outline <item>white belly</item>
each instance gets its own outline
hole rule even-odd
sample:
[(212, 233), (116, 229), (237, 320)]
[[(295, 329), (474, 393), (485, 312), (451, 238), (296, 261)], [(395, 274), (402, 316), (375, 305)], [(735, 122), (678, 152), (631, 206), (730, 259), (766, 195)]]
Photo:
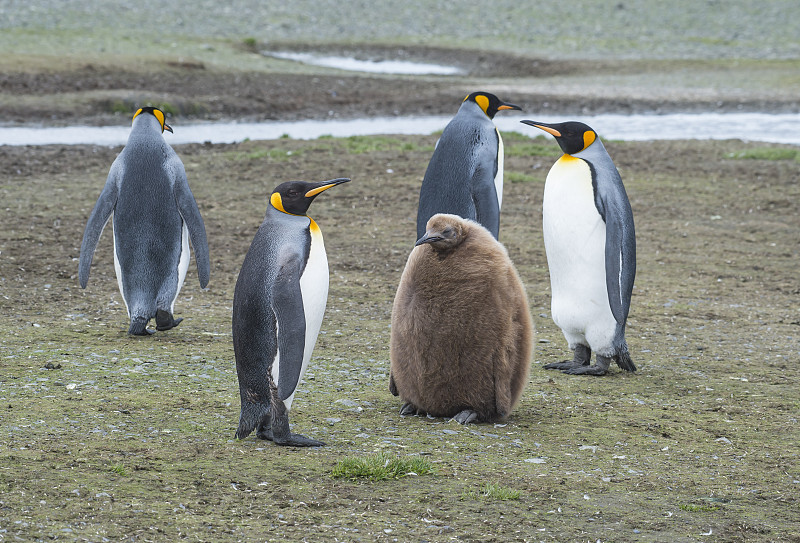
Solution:
[[(128, 314), (128, 318), (130, 318), (130, 309), (126, 300), (123, 285), (121, 266), (118, 258), (116, 246), (116, 231), (115, 226), (112, 222), (113, 253), (114, 259), (114, 268), (119, 290), (122, 298), (126, 306), (126, 310)], [(110, 219), (111, 221), (113, 218), (113, 212)]]
[(498, 204), (498, 209), (502, 209), (503, 183), (504, 151), (504, 146), (502, 138), (496, 128), (498, 139), (497, 170), (495, 178), (495, 182)]
[(190, 253), (188, 227), (185, 222), (182, 223), (181, 248), (181, 252), (178, 265), (178, 279), (176, 291), (171, 303), (170, 312), (174, 314), (174, 304), (177, 299), (189, 267), (190, 259)]
[[(322, 323), (327, 300), (329, 281), (329, 269), (321, 231), (312, 221), (311, 236), (311, 247), (309, 257), (303, 274), (300, 279), (300, 285), (302, 294), (306, 325), (305, 346), (300, 375), (298, 381), (298, 386), (308, 366)], [(279, 373), (279, 352), (272, 367), (273, 379), (278, 383)], [(291, 409), (291, 405), (294, 397), (294, 391), (284, 402), (287, 410)]]
[(550, 276), (552, 297), (551, 310), (553, 320), (561, 328), (571, 347), (580, 342), (603, 354), (610, 351), (616, 325), (608, 300), (605, 270), (605, 245), (606, 227), (595, 206), (589, 166), (582, 160), (571, 157), (562, 157), (553, 167), (549, 173), (546, 181), (543, 204), (543, 232)]

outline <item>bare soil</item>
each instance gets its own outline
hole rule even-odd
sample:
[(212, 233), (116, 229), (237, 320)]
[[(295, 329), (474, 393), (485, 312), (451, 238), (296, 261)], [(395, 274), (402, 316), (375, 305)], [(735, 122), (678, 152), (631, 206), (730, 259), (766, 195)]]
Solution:
[[(543, 181), (558, 152), (554, 141), (506, 134), (506, 188), (500, 234), (527, 287), (538, 339), (529, 386), (507, 424), (460, 426), (455, 422), (399, 417), (400, 402), (387, 391), (389, 319), (394, 290), (414, 238), (417, 191), (436, 136), (293, 140), (177, 146), (207, 225), (213, 277), (207, 291), (200, 290), (192, 267), (177, 304), (180, 327), (148, 338), (128, 338), (126, 314), (114, 278), (110, 232), (103, 233), (86, 291), (77, 287), (77, 259), (84, 225), (118, 149), (90, 146), (0, 147), (0, 310), (3, 316), (0, 332), (0, 540), (12, 540), (417, 541), (798, 541), (800, 368), (800, 315), (797, 273), (800, 203), (796, 160), (735, 159), (731, 153), (790, 148), (733, 141), (607, 143), (626, 183), (636, 218), (640, 262), (627, 338), (639, 372), (631, 376), (615, 368), (603, 378), (570, 377), (540, 367), (568, 356), (563, 338), (549, 318), (549, 286), (540, 228)], [(325, 234), (331, 269), (329, 305), (310, 371), (297, 394), (291, 420), (295, 430), (329, 443), (318, 450), (283, 449), (257, 439), (233, 440), (239, 407), (230, 331), (230, 311), (235, 278), (273, 187), (287, 179), (321, 180), (342, 175), (354, 180), (319, 197), (310, 210)], [(331, 473), (338, 460), (377, 451), (423, 457), (434, 463), (435, 474), (374, 483), (333, 479)], [(522, 493), (518, 499), (505, 500), (483, 492), (486, 482)]]

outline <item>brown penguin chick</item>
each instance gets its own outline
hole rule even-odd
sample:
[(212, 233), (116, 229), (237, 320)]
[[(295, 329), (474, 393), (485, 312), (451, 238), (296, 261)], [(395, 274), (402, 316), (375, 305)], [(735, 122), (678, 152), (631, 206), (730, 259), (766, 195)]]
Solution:
[(523, 285), (506, 249), (479, 223), (453, 215), (437, 214), (428, 221), (426, 233), (417, 241), (403, 272), (393, 305), (390, 349), (391, 353), (390, 391), (406, 402), (399, 412), (404, 415), (425, 413), (438, 417), (454, 417), (459, 423), (496, 421), (506, 418), (517, 403), (527, 382), (533, 347), (533, 326)]

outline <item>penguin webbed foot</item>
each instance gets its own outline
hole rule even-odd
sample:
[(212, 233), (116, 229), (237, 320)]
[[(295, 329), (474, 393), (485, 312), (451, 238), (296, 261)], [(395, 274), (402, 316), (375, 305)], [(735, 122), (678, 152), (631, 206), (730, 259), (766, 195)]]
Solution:
[(419, 408), (410, 402), (405, 402), (401, 407), (399, 413), (402, 416), (413, 416), (418, 415), (422, 416), (427, 414), (425, 411)]
[(579, 367), (584, 365), (582, 364), (575, 364), (575, 362), (571, 360), (561, 361), (563, 362), (550, 363), (543, 366), (544, 369), (549, 369), (566, 370), (577, 366)]
[(279, 400), (270, 410), (271, 414), (271, 420), (263, 424), (258, 428), (257, 435), (259, 438), (269, 440), (278, 445), (282, 446), (305, 447), (318, 447), (325, 446), (325, 443), (299, 434), (294, 434), (290, 432), (289, 420), (287, 411), (283, 402)]
[(574, 354), (573, 360), (567, 360), (560, 362), (552, 363), (544, 365), (544, 369), (555, 369), (563, 371), (565, 373), (570, 373), (564, 370), (570, 370), (574, 368), (579, 368), (585, 366), (589, 366), (591, 359), (591, 349), (587, 346), (578, 343), (573, 350)]
[(452, 419), (459, 423), (463, 425), (474, 422), (478, 422), (478, 414), (476, 411), (469, 409), (465, 409), (453, 416)]
[(139, 318), (135, 318), (131, 320), (129, 329), (128, 334), (132, 336), (147, 336), (151, 335), (156, 332), (147, 328), (147, 325), (150, 319)]
[(156, 314), (156, 330), (160, 331), (164, 331), (169, 330), (178, 326), (182, 322), (183, 318), (174, 319), (173, 315), (167, 311), (159, 309)]
[(596, 357), (596, 365), (589, 365), (575, 366), (561, 371), (564, 373), (572, 375), (586, 375), (601, 376), (606, 374), (610, 365), (611, 358), (605, 357), (598, 354)]

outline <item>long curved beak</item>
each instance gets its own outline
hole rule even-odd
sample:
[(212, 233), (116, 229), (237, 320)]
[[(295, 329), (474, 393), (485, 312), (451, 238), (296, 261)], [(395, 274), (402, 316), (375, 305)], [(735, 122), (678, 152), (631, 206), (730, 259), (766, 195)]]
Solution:
[(169, 125), (165, 123), (164, 124), (164, 129), (165, 131), (169, 131), (170, 133), (174, 133), (172, 127)]
[(522, 110), (522, 108), (516, 105), (508, 103), (502, 103), (499, 107), (498, 105), (498, 110)]
[(328, 189), (340, 184), (348, 182), (352, 179), (349, 178), (339, 178), (324, 182), (322, 185), (308, 191), (304, 196), (308, 198), (313, 197)]
[(540, 129), (556, 137), (561, 137), (561, 132), (551, 127), (547, 124), (529, 120), (522, 120), (521, 123), (529, 125)]

